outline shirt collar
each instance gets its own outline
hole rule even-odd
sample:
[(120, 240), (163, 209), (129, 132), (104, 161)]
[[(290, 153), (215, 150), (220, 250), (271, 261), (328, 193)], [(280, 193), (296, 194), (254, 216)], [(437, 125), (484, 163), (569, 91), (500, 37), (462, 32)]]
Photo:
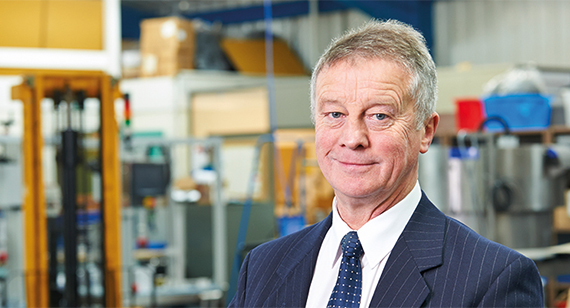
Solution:
[[(368, 266), (375, 267), (386, 257), (395, 245), (397, 241), (415, 210), (421, 198), (421, 188), (417, 180), (415, 185), (411, 192), (402, 200), (385, 212), (369, 221), (357, 231), (359, 239), (364, 251), (363, 262), (363, 266)], [(334, 261), (331, 268), (342, 254), (340, 246), (342, 239), (346, 233), (353, 231), (340, 217), (337, 210), (336, 197), (333, 201), (332, 210), (333, 215), (331, 228), (332, 234), (331, 242), (337, 244), (331, 246), (331, 255), (335, 255)]]

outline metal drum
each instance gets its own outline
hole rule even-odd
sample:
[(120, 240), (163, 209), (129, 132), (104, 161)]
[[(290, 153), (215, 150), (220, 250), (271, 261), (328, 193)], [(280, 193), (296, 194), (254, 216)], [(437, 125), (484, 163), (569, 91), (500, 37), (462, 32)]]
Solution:
[(420, 155), (419, 170), (419, 179), (421, 186), (432, 202), (446, 214), (461, 221), (480, 234), (505, 245), (514, 248), (544, 247), (552, 244), (552, 225), (553, 207), (564, 204), (564, 191), (567, 185), (566, 180), (567, 169), (570, 164), (570, 147), (563, 148), (547, 147), (540, 144), (517, 146), (506, 149), (493, 146), (483, 146), (479, 148), (451, 148), (433, 144), (426, 154)]
[(548, 167), (547, 146), (536, 144), (534, 145), (526, 145), (511, 149), (495, 149), (495, 179), (490, 188), (490, 195), (492, 204), (496, 212), (496, 233), (495, 240), (507, 246), (514, 248), (543, 247), (551, 245), (552, 237), (552, 211), (555, 206), (561, 204), (563, 196), (563, 183), (556, 178), (549, 175)]
[(483, 162), (478, 150), (474, 148), (454, 148), (438, 145), (431, 145), (427, 153), (420, 155), (419, 172), (419, 181), (422, 188), (432, 202), (445, 214), (462, 222), (477, 232), (485, 236), (487, 231), (485, 214), (484, 175)]

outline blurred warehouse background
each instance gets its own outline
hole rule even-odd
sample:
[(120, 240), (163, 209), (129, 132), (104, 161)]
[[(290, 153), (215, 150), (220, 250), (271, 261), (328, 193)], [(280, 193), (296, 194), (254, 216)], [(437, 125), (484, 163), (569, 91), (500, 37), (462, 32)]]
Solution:
[(172, 307), (223, 307), (233, 294), (241, 261), (252, 247), (319, 221), (329, 214), (334, 193), (317, 167), (309, 102), (309, 80), (312, 67), (333, 38), (372, 18), (401, 20), (422, 31), (438, 67), (439, 95), (437, 110), (442, 117), (434, 145), (420, 159), (420, 183), (434, 203), (481, 234), (517, 250), (535, 260), (544, 279), (547, 307), (570, 307), (570, 207), (568, 198), (570, 159), (570, 7), (570, 1), (507, 1), (417, 0), (397, 1), (339, 0), (0, 0), (0, 307)]

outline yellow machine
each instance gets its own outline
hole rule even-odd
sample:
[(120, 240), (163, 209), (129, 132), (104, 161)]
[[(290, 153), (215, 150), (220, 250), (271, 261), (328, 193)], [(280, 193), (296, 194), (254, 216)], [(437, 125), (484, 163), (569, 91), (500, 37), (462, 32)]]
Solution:
[(101, 72), (59, 71), (31, 71), (26, 76), (23, 83), (12, 88), (12, 98), (23, 102), (24, 108), (24, 134), (23, 138), (25, 195), (22, 209), (24, 218), (25, 280), (27, 307), (50, 307), (48, 275), (49, 277), (46, 201), (42, 167), (42, 152), (44, 145), (42, 134), (41, 102), (45, 98), (53, 98), (57, 92), (62, 93), (68, 91), (80, 92), (89, 98), (97, 98), (100, 102), (100, 142), (101, 198), (102, 252), (104, 299), (103, 307), (121, 307), (121, 236), (120, 221), (121, 191), (119, 156), (119, 133), (115, 117), (114, 100), (120, 97), (117, 82), (109, 76)]

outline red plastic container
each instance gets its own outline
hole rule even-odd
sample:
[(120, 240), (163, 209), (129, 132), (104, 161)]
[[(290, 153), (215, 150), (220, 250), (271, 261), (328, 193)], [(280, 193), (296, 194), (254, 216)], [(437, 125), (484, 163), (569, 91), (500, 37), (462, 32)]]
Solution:
[(461, 98), (455, 100), (456, 106), (456, 125), (457, 131), (461, 130), (465, 130), (469, 132), (476, 132), (478, 129), (480, 124), (484, 118), (483, 102), (477, 98)]

